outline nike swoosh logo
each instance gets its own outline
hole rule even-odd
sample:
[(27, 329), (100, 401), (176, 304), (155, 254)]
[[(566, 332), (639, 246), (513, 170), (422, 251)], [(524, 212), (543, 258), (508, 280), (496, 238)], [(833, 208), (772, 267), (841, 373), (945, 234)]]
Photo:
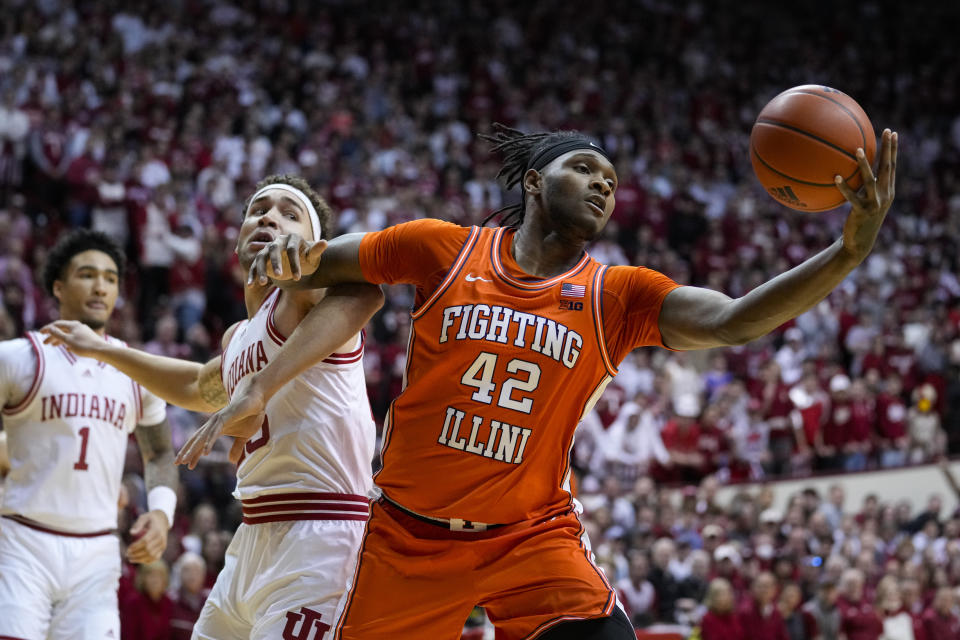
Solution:
[(491, 280), (485, 279), (468, 273), (465, 278), (467, 282), (483, 281), (484, 282), (491, 282)]

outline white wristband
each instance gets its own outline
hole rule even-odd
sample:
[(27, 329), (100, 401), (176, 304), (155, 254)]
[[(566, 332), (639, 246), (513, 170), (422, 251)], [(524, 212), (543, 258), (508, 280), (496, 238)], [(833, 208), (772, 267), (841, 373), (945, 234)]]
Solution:
[(162, 511), (167, 517), (168, 523), (168, 529), (173, 523), (174, 514), (177, 502), (177, 497), (175, 491), (169, 487), (160, 485), (155, 487), (148, 492), (147, 499), (148, 511), (158, 510)]

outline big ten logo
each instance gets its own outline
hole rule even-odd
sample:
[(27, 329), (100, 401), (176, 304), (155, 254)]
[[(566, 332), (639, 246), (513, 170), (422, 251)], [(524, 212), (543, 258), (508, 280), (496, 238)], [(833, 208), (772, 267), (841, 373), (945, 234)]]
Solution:
[(581, 311), (583, 308), (583, 301), (560, 300), (559, 310), (574, 311)]
[(330, 627), (321, 621), (322, 614), (304, 606), (300, 608), (299, 612), (288, 611), (286, 615), (287, 621), (282, 636), (284, 640), (322, 640)]

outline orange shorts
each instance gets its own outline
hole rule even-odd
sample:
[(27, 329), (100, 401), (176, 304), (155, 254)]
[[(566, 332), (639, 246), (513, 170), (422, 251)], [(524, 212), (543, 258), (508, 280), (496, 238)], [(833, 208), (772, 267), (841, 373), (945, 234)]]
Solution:
[(476, 605), (482, 606), (497, 629), (497, 637), (512, 640), (534, 638), (563, 621), (609, 616), (617, 605), (615, 592), (599, 568), (592, 563), (591, 552), (582, 538), (584, 530), (573, 511), (547, 520), (519, 523), (479, 532), (453, 531), (417, 519), (382, 501), (374, 502), (361, 547), (359, 563), (335, 635), (334, 640), (416, 640), (458, 640), (467, 617)]

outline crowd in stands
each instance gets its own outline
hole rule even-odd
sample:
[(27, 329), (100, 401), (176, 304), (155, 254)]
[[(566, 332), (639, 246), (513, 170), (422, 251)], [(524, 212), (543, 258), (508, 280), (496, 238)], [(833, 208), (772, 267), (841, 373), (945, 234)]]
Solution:
[[(427, 215), (469, 225), (517, 197), (497, 185), (498, 161), (476, 135), (498, 120), (524, 130), (576, 128), (598, 137), (620, 172), (616, 212), (589, 252), (601, 262), (650, 266), (679, 281), (739, 296), (840, 238), (845, 210), (813, 215), (784, 210), (752, 177), (748, 149), (749, 126), (766, 101), (788, 86), (822, 81), (855, 96), (877, 125), (900, 133), (897, 197), (872, 254), (830, 297), (781, 330), (744, 346), (705, 353), (640, 350), (630, 355), (578, 435), (575, 459), (599, 551), (637, 622), (693, 620), (708, 602), (703, 638), (738, 638), (724, 612), (746, 598), (755, 617), (783, 616), (791, 638), (832, 604), (902, 600), (919, 631), (927, 608), (939, 613), (956, 606), (950, 587), (960, 582), (960, 521), (920, 514), (920, 524), (899, 506), (875, 502), (857, 507), (804, 494), (784, 514), (771, 514), (761, 498), (744, 498), (717, 514), (709, 496), (716, 482), (767, 480), (789, 474), (853, 471), (928, 462), (960, 448), (960, 73), (948, 46), (959, 11), (948, 2), (918, 12), (901, 3), (871, 2), (831, 6), (829, 22), (813, 4), (601, 0), (586, 7), (546, 0), (515, 4), (504, 0), (297, 3), (286, 0), (175, 0), (158, 5), (145, 0), (10, 0), (0, 18), (0, 337), (7, 339), (55, 318), (55, 307), (37, 283), (45, 252), (62, 230), (79, 225), (105, 230), (124, 244), (133, 266), (110, 333), (154, 353), (203, 360), (217, 354), (223, 329), (244, 316), (242, 274), (233, 251), (245, 196), (269, 173), (300, 173), (322, 192), (338, 214), (338, 232), (367, 231)], [(219, 568), (238, 514), (231, 492), (234, 475), (222, 452), (183, 477), (181, 506), (166, 562), (125, 577), (127, 629), (149, 618), (188, 621)], [(371, 404), (379, 421), (401, 385), (411, 291), (395, 286), (368, 331), (365, 361)], [(132, 514), (145, 503), (137, 456), (130, 455), (126, 482)], [(171, 408), (175, 447), (182, 443), (203, 417)], [(701, 487), (674, 506), (660, 498), (683, 486)]]

